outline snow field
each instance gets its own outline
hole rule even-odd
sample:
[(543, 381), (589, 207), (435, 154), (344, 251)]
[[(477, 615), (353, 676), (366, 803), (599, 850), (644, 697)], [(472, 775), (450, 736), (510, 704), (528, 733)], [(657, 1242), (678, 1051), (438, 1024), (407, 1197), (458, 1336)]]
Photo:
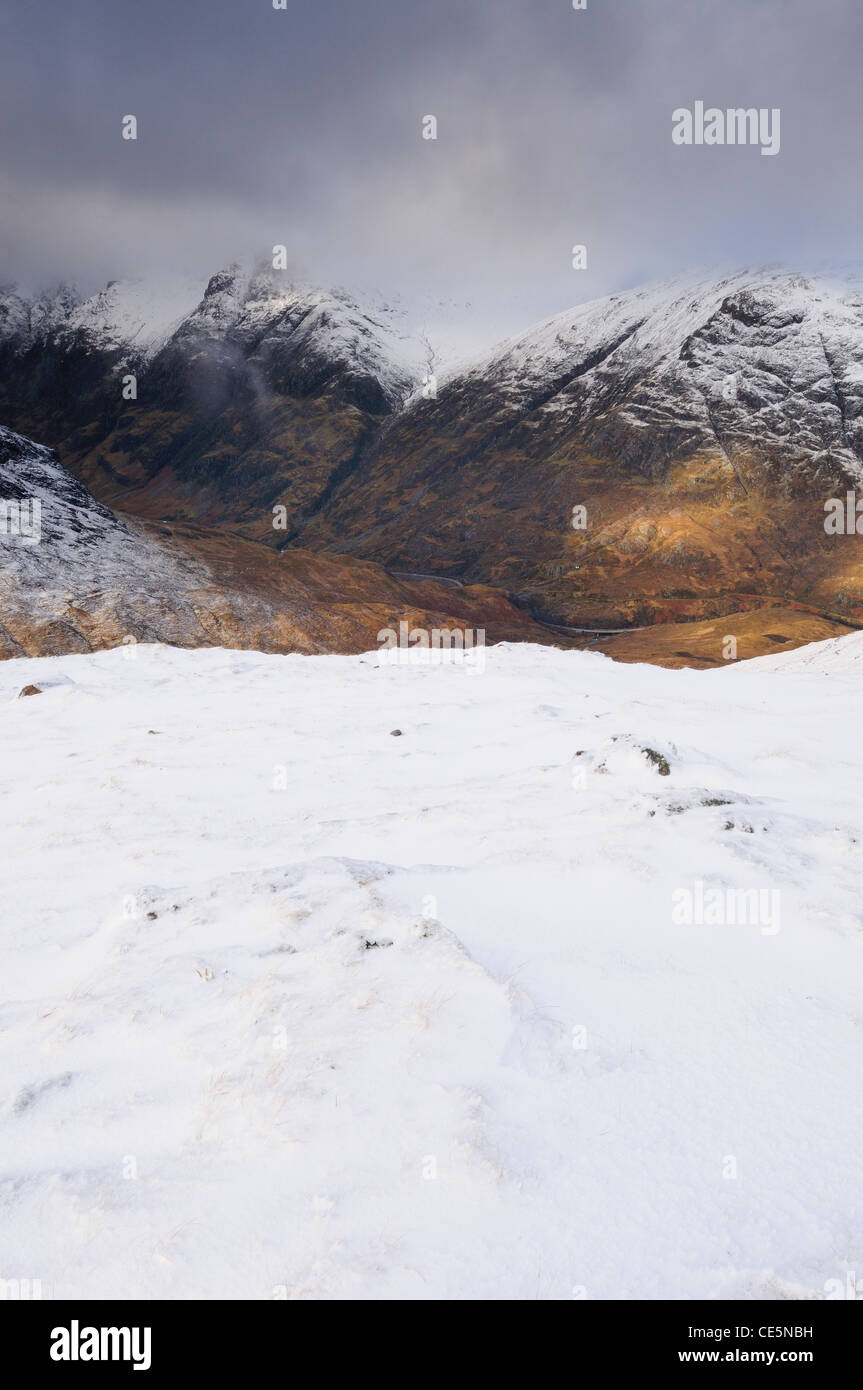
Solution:
[[(666, 671), (524, 645), (489, 648), (481, 676), (453, 666), (388, 668), (367, 657), (290, 657), (161, 647), (4, 663), (0, 670), (5, 749), (1, 832), (7, 857), (1, 939), (0, 1279), (39, 1278), (54, 1297), (401, 1298), (823, 1297), (825, 1282), (862, 1267), (858, 1148), (863, 1025), (859, 986), (861, 941), (857, 635), (818, 647), (721, 672)], [(671, 895), (696, 885), (780, 891), (782, 925), (677, 923)], [(40, 697), (14, 698), (30, 682), (44, 687)], [(668, 759), (664, 777), (642, 748)]]

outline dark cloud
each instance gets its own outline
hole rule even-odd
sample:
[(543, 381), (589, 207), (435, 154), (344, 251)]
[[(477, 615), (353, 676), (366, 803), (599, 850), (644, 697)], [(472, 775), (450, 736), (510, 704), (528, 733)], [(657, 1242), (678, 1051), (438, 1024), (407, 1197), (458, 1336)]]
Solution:
[[(12, 7), (7, 0), (0, 26), (0, 277), (45, 281), (73, 277), (88, 282), (160, 268), (199, 272), (281, 242), (314, 276), (472, 301), (491, 332), (504, 331), (599, 293), (698, 264), (783, 262), (807, 269), (819, 261), (856, 258), (860, 215), (859, 142), (863, 116), (859, 63), (862, 22), (860, 0), (652, 0), (589, 0), (585, 12), (562, 0), (292, 0), (283, 13), (266, 0), (60, 0)], [(700, 99), (718, 106), (781, 107), (781, 152), (771, 160), (752, 148), (684, 148), (671, 144), (671, 111)], [(569, 252), (576, 241), (588, 244), (588, 272), (572, 271)], [(138, 142), (120, 140), (121, 118), (131, 112), (139, 118)], [(437, 116), (439, 140), (421, 139), (421, 117)]]

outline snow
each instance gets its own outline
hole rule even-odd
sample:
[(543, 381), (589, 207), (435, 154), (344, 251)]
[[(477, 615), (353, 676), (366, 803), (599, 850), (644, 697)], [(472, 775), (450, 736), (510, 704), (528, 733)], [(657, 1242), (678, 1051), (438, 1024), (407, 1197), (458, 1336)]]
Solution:
[(849, 477), (863, 479), (863, 279), (852, 273), (805, 277), (785, 270), (741, 270), (717, 279), (683, 276), (587, 303), (557, 315), (495, 346), (447, 384), (470, 391), (494, 389), (503, 404), (516, 411), (537, 411), (579, 424), (591, 419), (624, 427), (624, 437), (637, 451), (642, 446), (631, 437), (646, 427), (668, 431), (666, 453), (673, 439), (690, 453), (696, 440), (708, 454), (718, 446), (745, 461), (751, 448), (774, 451), (787, 470), (835, 461)]
[(394, 404), (401, 404), (420, 379), (428, 361), (428, 348), (414, 332), (403, 309), (370, 292), (361, 300), (342, 289), (324, 290), (272, 269), (268, 264), (234, 264), (212, 277), (200, 305), (180, 325), (176, 337), (204, 335), (213, 339), (234, 341), (253, 354), (269, 348), (278, 354), (286, 348), (376, 377)]
[(180, 324), (197, 307), (206, 287), (206, 280), (165, 276), (153, 281), (133, 278), (111, 282), (101, 291), (85, 297), (75, 286), (64, 286), (31, 298), (24, 290), (7, 287), (0, 289), (0, 343), (9, 342), (22, 352), (42, 342), (52, 334), (68, 347), (84, 338), (92, 348), (124, 353), (121, 360), (148, 361), (161, 348)]
[[(7, 858), (2, 943), (2, 1278), (38, 1278), (54, 1297), (241, 1298), (813, 1298), (863, 1260), (858, 1171), (863, 1027), (858, 984), (861, 945), (857, 635), (792, 656), (711, 673), (617, 665), (598, 655), (524, 646), (489, 648), (482, 675), (456, 667), (381, 667), (375, 657), (304, 657), (146, 646), (91, 655), (4, 662), (0, 669), (5, 768), (2, 833)], [(671, 895), (700, 883), (707, 888), (780, 891), (781, 926), (676, 923)], [(15, 699), (32, 682), (45, 693)]]
[(234, 341), (251, 353), (268, 341), (374, 375), (395, 403), (401, 404), (427, 371), (431, 350), (402, 306), (370, 292), (361, 303), (344, 289), (326, 290), (298, 280), (263, 263), (250, 260), (244, 264), (235, 263), (204, 279), (170, 277), (113, 281), (101, 291), (86, 298), (70, 286), (33, 300), (13, 287), (0, 288), (0, 344), (8, 342), (21, 352), (53, 334), (62, 348), (70, 349), (84, 339), (91, 349), (117, 354), (114, 368), (118, 373), (129, 365), (146, 366), (172, 341), (203, 338)]
[(579, 305), (473, 356), (477, 330), (471, 305), (419, 296), (412, 305), (368, 287), (356, 292), (322, 288), (253, 258), (219, 270), (208, 279), (133, 279), (115, 282), (88, 298), (68, 286), (32, 299), (11, 287), (0, 289), (0, 343), (19, 353), (52, 339), (62, 350), (81, 345), (111, 353), (115, 372), (144, 368), (169, 344), (214, 342), (241, 349), (253, 366), (300, 357), (311, 365), (324, 363), (377, 381), (393, 410), (425, 401), (434, 375), (434, 391), (480, 390), (516, 410), (538, 410), (562, 425), (615, 418), (625, 437), (664, 428), (679, 442), (746, 457), (753, 443), (775, 451), (787, 468), (837, 462), (850, 477), (863, 479), (863, 276), (849, 272), (807, 277), (774, 268), (739, 270), (716, 279), (690, 274)]
[(51, 450), (0, 426), (0, 497), (4, 502), (22, 499), (26, 518), (35, 502), (40, 512), (32, 540), (8, 532), (8, 523), (0, 534), (0, 591), (6, 620), (13, 612), (27, 622), (56, 615), (60, 597), (76, 605), (110, 594), (123, 594), (126, 600), (144, 599), (156, 604), (170, 600), (179, 604), (192, 588), (208, 582), (206, 567), (177, 556), (146, 534), (133, 520), (127, 524), (93, 498), (84, 486), (64, 469)]
[(863, 631), (825, 641), (806, 645), (787, 653), (760, 657), (746, 663), (746, 671), (768, 671), (777, 672), (785, 675), (794, 674), (832, 675), (839, 674), (853, 676), (863, 671)]
[(595, 347), (605, 338), (623, 337), (626, 347), (624, 358), (649, 367), (676, 358), (680, 344), (710, 321), (728, 297), (745, 292), (773, 296), (778, 327), (786, 316), (810, 312), (843, 320), (848, 329), (859, 329), (862, 278), (849, 273), (841, 277), (803, 277), (788, 271), (750, 268), (716, 279), (690, 273), (585, 303), (556, 315), (499, 344), (473, 364), (478, 371), (493, 371), (503, 367), (515, 374), (526, 370), (539, 375), (548, 374), (556, 365), (563, 349), (570, 353)]
[(99, 346), (106, 349), (125, 348), (140, 361), (152, 358), (199, 303), (206, 287), (205, 280), (175, 279), (169, 277), (158, 281), (132, 280), (115, 281), (77, 306), (63, 322), (62, 332), (71, 336), (83, 331)]

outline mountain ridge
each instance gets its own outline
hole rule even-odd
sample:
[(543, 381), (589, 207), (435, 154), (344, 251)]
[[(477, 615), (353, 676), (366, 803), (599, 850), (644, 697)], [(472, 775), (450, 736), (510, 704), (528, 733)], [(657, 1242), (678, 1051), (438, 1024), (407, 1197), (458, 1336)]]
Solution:
[[(204, 526), (287, 551), (294, 546), (367, 560), (384, 568), (488, 585), (513, 596), (543, 623), (607, 628), (706, 620), (738, 610), (803, 605), (853, 625), (863, 619), (863, 581), (857, 540), (824, 536), (825, 500), (863, 484), (863, 279), (805, 276), (774, 268), (708, 277), (689, 275), (605, 297), (551, 317), (434, 380), (434, 350), (411, 336), (396, 310), (367, 311), (344, 292), (303, 290), (271, 272), (232, 266), (210, 277), (195, 308), (172, 321), (168, 301), (117, 285), (82, 303), (65, 291), (26, 307), (20, 296), (0, 296), (0, 419), (57, 447), (64, 463), (101, 501), (147, 521)], [(136, 401), (120, 399), (119, 375), (140, 363)], [(160, 309), (142, 322), (147, 301)]]
[[(842, 554), (825, 542), (822, 505), (835, 491), (863, 483), (863, 298), (859, 282), (843, 286), (777, 271), (768, 275), (745, 272), (713, 282), (673, 282), (608, 297), (557, 316), (500, 345), (469, 368), (443, 381), (436, 401), (415, 401), (389, 424), (366, 454), (362, 468), (305, 530), (303, 539), (409, 569), (422, 563), (441, 574), (470, 579), (480, 572), (496, 585), (528, 593), (546, 620), (633, 621), (648, 604), (643, 620), (707, 617), (712, 598), (740, 593), (806, 601), (859, 618), (863, 592), (856, 565), (848, 572), (850, 541)], [(574, 505), (587, 509), (588, 524), (579, 531), (569, 525)]]

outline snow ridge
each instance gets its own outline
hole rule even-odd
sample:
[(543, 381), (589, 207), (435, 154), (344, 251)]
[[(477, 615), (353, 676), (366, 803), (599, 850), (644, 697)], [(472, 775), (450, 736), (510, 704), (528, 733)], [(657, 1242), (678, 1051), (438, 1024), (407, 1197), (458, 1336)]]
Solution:
[(623, 450), (628, 436), (651, 429), (667, 446), (676, 439), (714, 446), (718, 438), (735, 454), (774, 449), (792, 465), (838, 463), (863, 482), (863, 280), (860, 276), (806, 277), (785, 270), (743, 271), (717, 280), (683, 277), (604, 298), (553, 317), (494, 348), (453, 381), (456, 389), (475, 390), (489, 384), (514, 411), (533, 411), (577, 424), (591, 420), (598, 431), (607, 425)]
[(142, 368), (152, 363), (165, 348), (223, 343), (251, 356), (271, 356), (285, 349), (337, 368), (378, 379), (387, 398), (397, 406), (414, 390), (428, 364), (428, 345), (411, 331), (405, 311), (373, 296), (362, 305), (345, 290), (327, 291), (295, 281), (268, 266), (234, 264), (204, 280), (150, 282), (132, 280), (111, 282), (100, 292), (85, 298), (70, 286), (32, 300), (14, 288), (0, 289), (0, 343), (20, 354), (52, 344), (61, 351), (81, 350), (112, 354), (117, 372), (132, 366)]
[(204, 568), (177, 562), (168, 550), (122, 520), (91, 496), (87, 489), (64, 469), (52, 451), (0, 426), (0, 500), (28, 507), (35, 501), (39, 507), (38, 533), (33, 544), (7, 526), (0, 534), (0, 574), (5, 608), (19, 609), (37, 620), (41, 614), (54, 613), (59, 595), (77, 602), (111, 593), (124, 595), (130, 602), (143, 595), (160, 596), (185, 590), (196, 576), (203, 583)]

